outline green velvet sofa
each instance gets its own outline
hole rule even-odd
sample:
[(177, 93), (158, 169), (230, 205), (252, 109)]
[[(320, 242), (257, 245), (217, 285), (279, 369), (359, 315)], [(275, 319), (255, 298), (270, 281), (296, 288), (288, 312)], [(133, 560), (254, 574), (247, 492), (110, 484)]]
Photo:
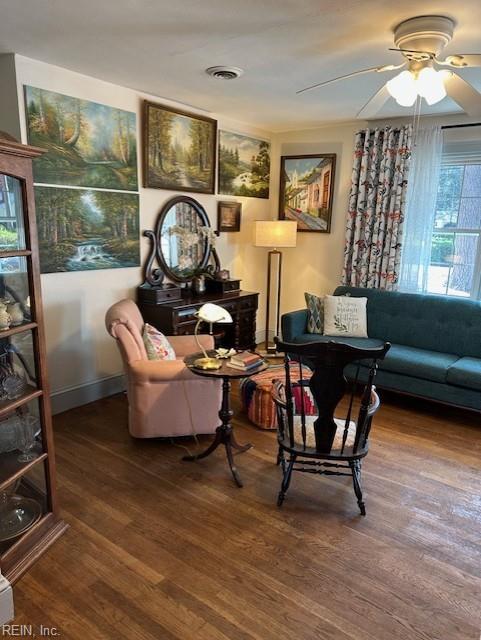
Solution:
[[(392, 346), (384, 361), (380, 364), (376, 382), (379, 387), (465, 408), (481, 411), (481, 303), (473, 300), (444, 296), (413, 294), (341, 286), (334, 291), (334, 295), (348, 295), (367, 298), (368, 338), (343, 338), (343, 342), (361, 346), (376, 345), (384, 341), (390, 341)], [(320, 340), (324, 341), (341, 339), (307, 333), (307, 309), (284, 314), (281, 323), (283, 341), (299, 343)], [(359, 377), (362, 381), (366, 380), (368, 369), (362, 364)], [(353, 368), (346, 370), (348, 377), (354, 376)]]

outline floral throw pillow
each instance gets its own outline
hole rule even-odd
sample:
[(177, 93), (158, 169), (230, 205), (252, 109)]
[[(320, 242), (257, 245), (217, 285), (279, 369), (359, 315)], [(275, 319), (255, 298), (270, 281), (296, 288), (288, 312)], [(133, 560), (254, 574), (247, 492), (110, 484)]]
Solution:
[(144, 327), (142, 337), (147, 353), (148, 360), (175, 360), (176, 356), (175, 352), (165, 335), (149, 324), (145, 324)]
[(324, 317), (323, 300), (321, 297), (305, 292), (305, 299), (308, 312), (307, 327), (307, 332), (314, 334), (322, 334), (323, 332)]
[(334, 296), (326, 295), (324, 298), (324, 335), (331, 336), (358, 337), (368, 337), (367, 328), (367, 298), (363, 297), (341, 296)]

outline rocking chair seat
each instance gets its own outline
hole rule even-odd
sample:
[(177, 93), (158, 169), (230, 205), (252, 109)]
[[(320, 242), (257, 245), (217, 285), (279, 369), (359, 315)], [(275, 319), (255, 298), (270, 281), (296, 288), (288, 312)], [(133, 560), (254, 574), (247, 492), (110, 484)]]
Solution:
[[(337, 428), (330, 454), (332, 457), (337, 454), (341, 455), (342, 441), (346, 422), (342, 419), (334, 418)], [(318, 416), (305, 415), (306, 435), (306, 449), (311, 449), (316, 450), (314, 423)], [(294, 443), (297, 447), (304, 448), (304, 444), (302, 436), (302, 419), (301, 415), (294, 415), (293, 426)], [(344, 453), (348, 449), (353, 447), (356, 433), (356, 426), (355, 422), (351, 420), (349, 424), (347, 437), (344, 449)]]

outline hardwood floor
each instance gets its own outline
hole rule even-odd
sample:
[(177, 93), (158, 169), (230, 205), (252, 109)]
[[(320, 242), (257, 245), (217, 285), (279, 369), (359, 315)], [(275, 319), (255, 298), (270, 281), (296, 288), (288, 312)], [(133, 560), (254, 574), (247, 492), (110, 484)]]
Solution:
[[(16, 624), (56, 626), (65, 640), (226, 640), (431, 640), (479, 640), (481, 627), (480, 498), (481, 437), (480, 416), (382, 394), (384, 402), (374, 426), (370, 452), (362, 469), (368, 517), (360, 517), (349, 479), (295, 475), (282, 510), (274, 506), (281, 478), (275, 463), (275, 434), (256, 430), (242, 416), (235, 419), (238, 440), (253, 442), (256, 446), (236, 459), (245, 485), (241, 490), (235, 486), (221, 451), (198, 463), (179, 462), (185, 450), (163, 441), (132, 441), (126, 429), (126, 398), (118, 395), (55, 417), (59, 492), (64, 518), (72, 527), (15, 587)], [(181, 443), (194, 450), (192, 439)]]

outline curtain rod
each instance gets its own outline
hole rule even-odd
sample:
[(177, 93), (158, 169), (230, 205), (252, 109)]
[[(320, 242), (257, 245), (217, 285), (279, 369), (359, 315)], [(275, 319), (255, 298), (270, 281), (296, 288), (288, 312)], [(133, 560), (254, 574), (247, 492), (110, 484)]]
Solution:
[(447, 125), (441, 126), (442, 130), (446, 129), (461, 128), (473, 127), (477, 126), (481, 126), (481, 122), (477, 122), (479, 123), (470, 123), (451, 125)]

